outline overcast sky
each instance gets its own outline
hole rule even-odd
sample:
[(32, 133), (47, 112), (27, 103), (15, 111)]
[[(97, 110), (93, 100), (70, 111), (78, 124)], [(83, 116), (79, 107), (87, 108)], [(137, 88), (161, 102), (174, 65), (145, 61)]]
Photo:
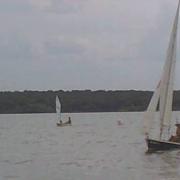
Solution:
[[(159, 80), (164, 62), (170, 33), (178, 1), (176, 0), (0, 0), (0, 91), (9, 90), (56, 90), (89, 89), (96, 90), (101, 89), (124, 90), (128, 89), (147, 90), (153, 90)], [(178, 51), (177, 65), (177, 70), (176, 77), (180, 77), (180, 51)], [(176, 88), (180, 89), (180, 78), (175, 79)], [(178, 50), (179, 50), (179, 42), (180, 38), (178, 36)]]

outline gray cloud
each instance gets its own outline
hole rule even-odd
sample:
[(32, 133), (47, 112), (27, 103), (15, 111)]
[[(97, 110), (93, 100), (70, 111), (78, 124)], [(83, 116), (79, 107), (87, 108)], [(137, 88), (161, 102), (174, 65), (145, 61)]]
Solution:
[(60, 0), (52, 0), (51, 2), (51, 6), (49, 6), (46, 10), (51, 12), (60, 13), (75, 13), (79, 11), (80, 9), (81, 11), (82, 3), (83, 3), (85, 2), (81, 0), (73, 2), (74, 1)]
[(31, 1), (34, 7), (37, 8), (38, 8), (43, 11), (51, 13), (66, 14), (71, 13), (69, 14), (73, 13), (76, 13), (82, 9), (84, 4), (89, 0), (74, 0), (76, 1), (68, 0), (37, 0), (38, 1), (33, 0)]
[(80, 56), (84, 53), (85, 49), (82, 45), (77, 43), (78, 42), (68, 41), (70, 42), (63, 40), (53, 40), (55, 41), (47, 42), (44, 44), (45, 52), (51, 56), (54, 56), (58, 58), (65, 58), (67, 56)]
[(12, 14), (16, 13), (20, 14), (18, 13), (26, 13), (33, 10), (33, 6), (28, 1), (24, 0), (1, 0), (0, 3), (0, 12)]
[(1, 62), (2, 60), (2, 59), (10, 61), (12, 60), (16, 61), (21, 60), (31, 60), (32, 58), (32, 48), (30, 44), (26, 41), (25, 37), (22, 37), (21, 35), (14, 33), (16, 34), (11, 34), (7, 37), (2, 37), (1, 35), (0, 39), (1, 43), (0, 44), (0, 50)]

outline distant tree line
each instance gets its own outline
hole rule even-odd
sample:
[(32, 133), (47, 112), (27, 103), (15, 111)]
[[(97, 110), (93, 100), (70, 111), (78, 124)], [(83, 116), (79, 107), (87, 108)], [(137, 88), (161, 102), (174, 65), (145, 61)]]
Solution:
[[(62, 106), (62, 112), (118, 112), (125, 111), (123, 112), (132, 111), (145, 111), (152, 95), (152, 92), (148, 91), (137, 91), (133, 90), (123, 91), (110, 91), (100, 90), (96, 91), (86, 90), (78, 90), (66, 91), (60, 90), (58, 91), (25, 91), (21, 92), (17, 91), (11, 92), (0, 92), (0, 114), (11, 113), (55, 113), (55, 96), (58, 95), (60, 99)], [(180, 110), (180, 91), (176, 91), (174, 94), (173, 110)]]

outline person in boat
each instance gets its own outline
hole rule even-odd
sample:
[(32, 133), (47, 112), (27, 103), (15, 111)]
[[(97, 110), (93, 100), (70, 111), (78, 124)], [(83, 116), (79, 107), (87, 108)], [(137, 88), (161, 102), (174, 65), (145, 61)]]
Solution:
[(176, 131), (176, 135), (174, 136), (170, 136), (172, 137), (168, 140), (170, 141), (180, 143), (180, 124), (178, 124), (180, 123), (176, 124), (176, 128), (177, 126)]
[(60, 119), (59, 124), (62, 124), (62, 120), (61, 121)]
[(71, 117), (68, 117), (68, 123), (71, 124)]

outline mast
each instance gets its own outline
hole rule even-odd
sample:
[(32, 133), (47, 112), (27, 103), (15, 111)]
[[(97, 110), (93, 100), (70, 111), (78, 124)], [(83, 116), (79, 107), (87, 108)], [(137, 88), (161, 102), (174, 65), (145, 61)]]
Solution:
[[(170, 125), (172, 110), (173, 90), (174, 79), (174, 75), (176, 59), (177, 38), (178, 19), (179, 17), (180, 0), (179, 1), (174, 22), (173, 27), (170, 38), (169, 45), (167, 52), (166, 61), (164, 66), (163, 75), (161, 80), (160, 89), (160, 133), (160, 140), (162, 140), (162, 138), (167, 138), (164, 136), (168, 135), (169, 136)], [(161, 136), (163, 135), (164, 137)]]

